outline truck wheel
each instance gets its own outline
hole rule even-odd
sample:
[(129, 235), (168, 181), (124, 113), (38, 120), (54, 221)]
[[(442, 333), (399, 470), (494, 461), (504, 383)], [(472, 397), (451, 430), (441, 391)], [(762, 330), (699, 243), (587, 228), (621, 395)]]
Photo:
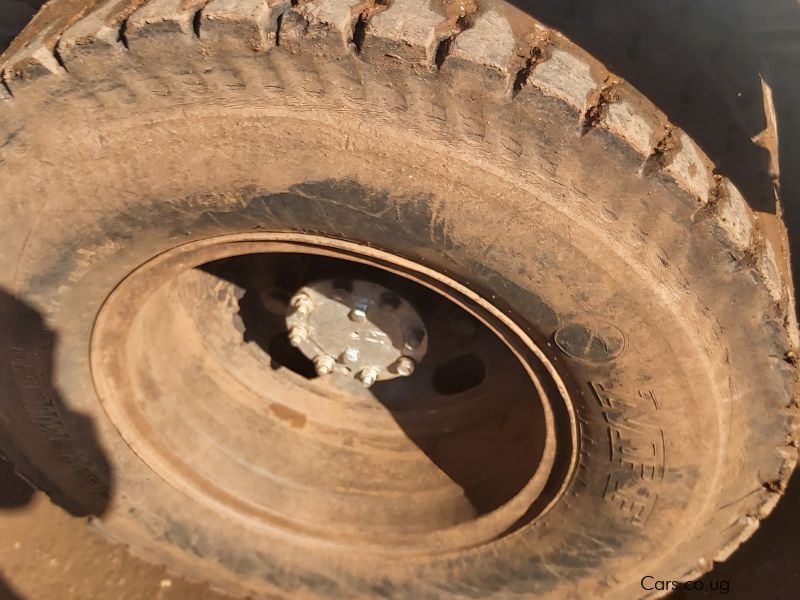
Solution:
[(317, 0), (53, 1), (37, 16), (4, 56), (0, 127), (2, 338), (0, 368), (2, 450), (28, 479), (137, 554), (231, 593), (310, 598), (567, 597), (640, 596), (644, 576), (666, 581), (695, 577), (732, 552), (773, 508), (796, 461), (795, 403), (797, 332), (782, 244), (770, 244), (745, 200), (683, 132), (640, 94), (566, 39), (500, 2), (431, 8), (421, 0)]

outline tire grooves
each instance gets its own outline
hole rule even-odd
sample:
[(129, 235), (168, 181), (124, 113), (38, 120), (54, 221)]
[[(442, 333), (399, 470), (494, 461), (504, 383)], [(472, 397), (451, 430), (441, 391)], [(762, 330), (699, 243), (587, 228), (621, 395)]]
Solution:
[(536, 67), (540, 63), (547, 59), (547, 54), (548, 44), (540, 44), (532, 47), (529, 56), (523, 59), (523, 64), (517, 68), (516, 72), (511, 80), (509, 95), (512, 100), (516, 99), (521, 90), (526, 86), (531, 73)]
[(274, 42), (276, 47), (280, 47), (281, 37), (281, 30), (282, 30), (284, 14), (278, 15), (276, 19), (276, 26)]
[(354, 50), (357, 55), (361, 54), (365, 40), (366, 40), (369, 21), (376, 15), (389, 9), (390, 7), (390, 0), (367, 0), (352, 7), (351, 11), (353, 26), (349, 41), (353, 46)]
[(194, 14), (192, 18), (192, 30), (194, 34), (195, 38), (200, 39), (201, 31), (202, 9), (203, 8), (199, 8)]
[(583, 113), (581, 127), (581, 134), (586, 135), (593, 129), (602, 125), (604, 119), (609, 105), (618, 100), (618, 96), (616, 92), (617, 80), (609, 76), (599, 89), (591, 96)]
[(60, 53), (58, 47), (58, 43), (53, 49), (53, 55), (58, 64), (64, 72), (69, 73), (65, 63)]
[(714, 184), (709, 191), (709, 197), (708, 201), (700, 206), (690, 217), (691, 222), (696, 224), (706, 220), (713, 219), (718, 216), (721, 203), (728, 199), (727, 189), (724, 178), (716, 173), (714, 176)]
[(444, 2), (444, 8), (447, 18), (436, 26), (432, 33), (434, 42), (430, 54), (430, 62), (437, 70), (441, 70), (450, 53), (451, 47), (457, 36), (461, 33), (472, 27), (479, 9), (477, 4), (473, 2)]
[(671, 162), (677, 152), (681, 150), (680, 140), (676, 134), (675, 126), (667, 125), (663, 134), (655, 146), (654, 146), (650, 155), (645, 162), (642, 169), (643, 175), (650, 175), (658, 171), (664, 170)]
[(127, 50), (129, 50), (129, 46), (127, 38), (126, 31), (128, 23), (128, 18), (127, 16), (119, 22), (119, 26), (117, 38), (120, 44)]

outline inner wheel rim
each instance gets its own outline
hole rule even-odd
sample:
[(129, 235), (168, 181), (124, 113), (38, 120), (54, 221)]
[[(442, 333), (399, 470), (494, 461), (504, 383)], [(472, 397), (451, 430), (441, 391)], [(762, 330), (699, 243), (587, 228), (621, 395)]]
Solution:
[[(451, 552), (488, 543), (509, 534), (546, 512), (563, 491), (576, 463), (575, 421), (566, 388), (550, 361), (519, 325), (475, 292), (437, 271), (386, 252), (337, 239), (294, 233), (261, 233), (226, 236), (193, 242), (165, 252), (131, 273), (110, 295), (97, 317), (91, 343), (91, 364), (96, 390), (111, 421), (136, 454), (168, 483), (207, 507), (277, 536), (303, 537), (313, 542), (367, 552), (425, 554)], [(146, 307), (161, 294), (171, 299), (169, 282), (197, 267), (231, 257), (257, 255), (297, 254), (341, 260), (378, 269), (433, 291), (475, 318), (498, 338), (516, 359), (535, 390), (541, 441), (534, 469), (522, 487), (500, 505), (470, 519), (453, 516), (460, 510), (452, 504), (439, 511), (453, 511), (437, 520), (426, 512), (376, 530), (369, 524), (390, 505), (363, 503), (363, 523), (356, 519), (329, 526), (310, 509), (303, 519), (303, 489), (294, 495), (287, 493), (297, 486), (271, 471), (258, 475), (272, 480), (280, 491), (263, 498), (242, 496), (223, 483), (226, 475), (207, 463), (216, 459), (218, 469), (224, 469), (223, 453), (233, 463), (245, 461), (258, 474), (258, 460), (223, 447), (220, 455), (179, 447), (174, 439), (189, 436), (175, 424), (175, 406), (191, 421), (191, 399), (165, 396), (147, 375), (161, 359), (147, 354), (147, 320), (158, 313)], [(292, 407), (291, 394), (282, 393), (283, 402), (270, 403), (271, 412), (295, 426), (309, 415)], [(289, 388), (295, 393), (308, 392), (308, 384), (290, 379)], [(557, 433), (553, 406), (568, 417)], [(193, 356), (195, 375), (205, 370), (203, 360)], [(336, 419), (353, 406), (334, 404)], [(355, 490), (355, 498), (371, 497), (369, 488)], [(207, 434), (197, 427), (191, 433), (196, 440)], [(401, 501), (414, 504), (415, 493), (409, 498), (400, 492)], [(219, 417), (216, 431), (224, 430), (225, 420)], [(253, 402), (237, 410), (253, 412)], [(187, 368), (177, 379), (189, 380)], [(320, 514), (331, 508), (320, 503)], [(180, 385), (172, 381), (172, 390), (180, 389)], [(386, 463), (387, 472), (392, 472), (392, 463)], [(433, 498), (422, 496), (422, 505)], [(165, 411), (171, 406), (173, 420)], [(176, 432), (170, 439), (170, 426)]]

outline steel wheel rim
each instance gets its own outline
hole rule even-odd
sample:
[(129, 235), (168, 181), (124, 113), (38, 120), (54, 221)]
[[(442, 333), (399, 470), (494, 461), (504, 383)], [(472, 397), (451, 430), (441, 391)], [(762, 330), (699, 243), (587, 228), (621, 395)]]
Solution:
[[(343, 240), (307, 234), (262, 232), (212, 238), (189, 243), (167, 251), (147, 262), (125, 278), (111, 293), (98, 314), (91, 341), (91, 362), (96, 391), (106, 411), (117, 430), (136, 454), (167, 482), (191, 498), (229, 517), (245, 521), (250, 526), (279, 537), (288, 536), (331, 547), (360, 552), (413, 555), (438, 554), (461, 551), (497, 540), (546, 513), (562, 494), (574, 469), (577, 458), (576, 424), (566, 386), (544, 352), (517, 323), (468, 287), (431, 268), (384, 251)], [(276, 516), (269, 511), (246, 502), (193, 477), (157, 441), (157, 432), (136, 413), (126, 382), (125, 353), (109, 351), (124, 336), (130, 320), (125, 316), (136, 312), (138, 303), (156, 283), (168, 280), (178, 273), (215, 260), (254, 253), (298, 253), (335, 258), (373, 266), (427, 287), (477, 318), (506, 344), (527, 372), (541, 399), (546, 433), (545, 446), (535, 472), (521, 490), (500, 507), (471, 521), (418, 535), (403, 534), (395, 536), (388, 543), (360, 540), (358, 535), (331, 535)], [(569, 447), (557, 442), (552, 402), (562, 403), (568, 417)], [(551, 480), (557, 452), (568, 454), (567, 465), (556, 486)], [(545, 499), (541, 495), (549, 481), (551, 489)], [(541, 376), (549, 377), (545, 391)], [(558, 390), (558, 398), (552, 398), (552, 389)], [(535, 514), (531, 515), (532, 505), (538, 505)], [(536, 371), (530, 364), (537, 361)]]

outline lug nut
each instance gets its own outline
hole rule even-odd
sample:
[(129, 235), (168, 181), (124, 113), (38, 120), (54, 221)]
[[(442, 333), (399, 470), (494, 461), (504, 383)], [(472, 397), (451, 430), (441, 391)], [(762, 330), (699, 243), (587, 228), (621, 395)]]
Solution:
[(349, 347), (342, 353), (342, 361), (349, 363), (356, 363), (359, 359), (360, 354), (358, 348)]
[(400, 294), (378, 283), (359, 279), (333, 278), (310, 281), (295, 288), (292, 292), (272, 287), (263, 295), (264, 304), (277, 309), (282, 299), (287, 340), (302, 353), (313, 366), (318, 376), (330, 375), (329, 380), (355, 379), (368, 389), (380, 380), (412, 376), (418, 367), (417, 363), (424, 357), (429, 335), (422, 320), (412, 304)]
[(303, 318), (313, 311), (314, 307), (312, 300), (306, 293), (300, 293), (293, 298), (292, 302), (293, 314)]
[(408, 357), (401, 357), (395, 365), (395, 372), (401, 376), (405, 377), (410, 376), (414, 372), (415, 368), (415, 361)]
[(368, 388), (372, 386), (376, 382), (378, 375), (378, 371), (372, 367), (368, 367), (363, 369), (358, 373), (357, 378), (364, 386)]
[(425, 333), (423, 330), (416, 328), (412, 328), (406, 332), (406, 339), (405, 346), (412, 350), (418, 349), (421, 345), (425, 337)]
[(316, 373), (321, 376), (326, 375), (331, 373), (334, 365), (334, 360), (332, 357), (324, 355), (320, 355), (315, 357), (313, 361), (315, 366)]
[(348, 317), (352, 322), (364, 322), (366, 319), (366, 313), (364, 309), (360, 308), (354, 308), (349, 312)]
[(289, 342), (293, 347), (297, 347), (307, 338), (308, 332), (306, 328), (302, 326), (295, 325), (291, 327), (288, 333), (288, 338)]

